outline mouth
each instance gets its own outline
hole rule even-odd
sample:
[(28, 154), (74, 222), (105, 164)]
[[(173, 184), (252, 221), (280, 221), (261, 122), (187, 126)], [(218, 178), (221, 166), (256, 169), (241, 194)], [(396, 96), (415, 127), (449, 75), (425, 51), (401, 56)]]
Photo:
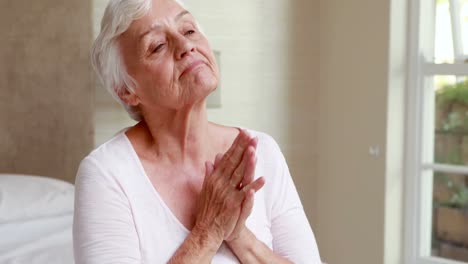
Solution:
[(197, 60), (191, 63), (184, 69), (179, 78), (180, 78), (194, 70), (199, 67), (203, 65), (205, 63), (201, 60)]

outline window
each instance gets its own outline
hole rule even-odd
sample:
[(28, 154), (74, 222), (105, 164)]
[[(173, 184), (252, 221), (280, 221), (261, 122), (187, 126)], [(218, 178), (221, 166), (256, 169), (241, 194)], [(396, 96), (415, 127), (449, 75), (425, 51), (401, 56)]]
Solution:
[(412, 0), (409, 19), (410, 23), (410, 55), (408, 87), (408, 103), (406, 167), (406, 189), (405, 260), (407, 264), (460, 263), (468, 263), (468, 77), (468, 0)]

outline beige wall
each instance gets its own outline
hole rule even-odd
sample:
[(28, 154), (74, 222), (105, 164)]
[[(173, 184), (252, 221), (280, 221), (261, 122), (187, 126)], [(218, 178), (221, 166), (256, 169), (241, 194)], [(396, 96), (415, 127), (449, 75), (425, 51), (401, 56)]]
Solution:
[[(95, 95), (93, 103), (95, 107), (93, 123), (95, 132), (93, 141), (95, 147), (105, 142), (122, 129), (134, 125), (136, 122), (131, 119), (121, 105), (114, 100), (107, 91), (103, 88), (97, 79), (94, 91)], [(99, 33), (101, 20), (106, 6), (109, 0), (91, 0), (92, 4), (92, 16), (93, 40), (97, 37)]]
[(18, 0), (16, 1), (1, 1), (0, 6), (0, 30), (1, 34), (0, 51), (0, 172), (34, 174), (43, 175), (73, 181), (79, 162), (92, 146), (93, 129), (92, 125), (93, 97), (88, 58), (91, 34), (90, 15), (90, 2), (81, 0), (60, 1), (56, 0), (26, 1)]
[[(330, 0), (320, 0), (320, 58), (318, 158), (317, 199), (317, 227), (316, 231), (323, 259), (332, 264), (402, 264), (401, 256), (402, 182), (402, 155), (404, 114), (405, 57), (406, 1), (392, 0), (373, 1), (365, 0), (350, 1)], [(369, 153), (369, 147), (379, 147), (380, 155), (374, 156)]]

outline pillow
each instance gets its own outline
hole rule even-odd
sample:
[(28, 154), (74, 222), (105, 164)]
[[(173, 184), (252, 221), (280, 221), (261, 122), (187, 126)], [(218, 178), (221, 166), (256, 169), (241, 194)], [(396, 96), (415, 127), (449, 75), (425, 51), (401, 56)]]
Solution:
[(73, 212), (74, 189), (74, 185), (64, 181), (45, 177), (28, 175), (0, 174), (0, 224), (15, 221), (31, 220), (37, 218), (61, 215)]

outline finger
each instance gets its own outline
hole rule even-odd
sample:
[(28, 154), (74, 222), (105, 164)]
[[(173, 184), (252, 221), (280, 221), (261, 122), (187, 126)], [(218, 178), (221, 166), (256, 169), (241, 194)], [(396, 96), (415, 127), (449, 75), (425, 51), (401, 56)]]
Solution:
[(245, 134), (244, 130), (240, 130), (239, 134), (238, 134), (228, 150), (223, 156), (223, 157), (232, 155), (233, 152), (236, 147), (245, 135)]
[(255, 191), (251, 189), (246, 193), (246, 196), (244, 202), (243, 200), (241, 212), (239, 218), (238, 222), (239, 220), (238, 226), (240, 223), (242, 227), (245, 223), (247, 219), (250, 215), (252, 211), (254, 203), (254, 197)]
[(249, 184), (254, 180), (256, 164), (257, 164), (257, 158), (255, 154), (254, 154), (252, 158), (246, 165), (244, 173), (244, 177), (242, 179), (242, 186), (245, 186)]
[(227, 175), (232, 175), (232, 174), (239, 164), (241, 162), (243, 154), (249, 144), (251, 140), (250, 136), (248, 135), (246, 131), (242, 131), (242, 135), (240, 138), (239, 142), (224, 155), (222, 160), (220, 166), (223, 170), (223, 172)]
[[(251, 146), (250, 145), (244, 153), (242, 161), (232, 174), (230, 183), (235, 187), (239, 186), (240, 183), (246, 175), (247, 170), (250, 174), (253, 169), (251, 168), (254, 167), (255, 153), (255, 149)], [(254, 176), (249, 175), (249, 177), (253, 177)]]
[(258, 142), (258, 137), (254, 137), (254, 139), (253, 137), (249, 143), (253, 146), (254, 146), (255, 150), (257, 148)]
[(208, 181), (212, 174), (212, 166), (209, 165), (212, 164), (208, 161), (206, 161), (204, 165), (205, 165), (205, 176), (203, 180), (202, 188), (204, 189), (207, 184)]
[(228, 159), (226, 158), (230, 156), (231, 156), (234, 150), (237, 146), (244, 135), (243, 130), (240, 130), (239, 134), (236, 137), (228, 150), (224, 155), (220, 153), (217, 154), (215, 158), (215, 166), (216, 168), (220, 165), (221, 161)]
[(221, 160), (223, 156), (223, 154), (219, 153), (218, 153), (215, 158), (215, 161), (214, 166), (217, 167), (218, 167), (219, 163)]
[(265, 180), (264, 177), (259, 177), (258, 179), (251, 183), (245, 186), (242, 190), (246, 193), (247, 193), (251, 190), (255, 190), (253, 191), (256, 192), (261, 189), (264, 185), (265, 184)]
[(252, 147), (254, 151), (254, 153), (253, 157), (246, 165), (244, 173), (244, 176), (242, 180), (242, 186), (245, 186), (249, 184), (253, 181), (255, 173), (255, 169), (257, 160), (257, 158), (255, 154), (258, 143), (258, 139), (259, 138), (255, 137), (249, 143)]
[(205, 180), (207, 180), (212, 174), (214, 169), (213, 165), (210, 161), (206, 161), (205, 164)]

